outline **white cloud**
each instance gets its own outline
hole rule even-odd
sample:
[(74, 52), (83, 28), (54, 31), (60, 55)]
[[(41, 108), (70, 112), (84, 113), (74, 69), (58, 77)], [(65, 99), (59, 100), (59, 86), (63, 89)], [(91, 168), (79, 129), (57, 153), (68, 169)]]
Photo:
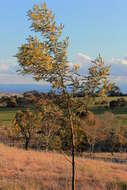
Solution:
[(109, 61), (114, 64), (120, 64), (127, 65), (127, 55), (126, 57), (119, 59), (121, 58), (113, 58), (110, 60)]
[(82, 53), (78, 53), (76, 56), (76, 58), (75, 62), (79, 65), (80, 69), (87, 69), (89, 66), (91, 62), (91, 58), (89, 56)]
[(7, 74), (11, 73), (9, 74), (13, 73), (16, 73), (17, 67), (18, 69), (18, 64), (16, 62), (15, 58), (11, 58), (11, 59), (4, 60), (0, 60), (0, 73), (5, 74), (3, 73)]
[(44, 85), (48, 84), (44, 81), (40, 81), (40, 82), (35, 81), (32, 77), (28, 76), (24, 76), (15, 74), (0, 74), (0, 84), (37, 84)]
[(111, 67), (110, 69), (111, 73), (111, 75), (119, 77), (118, 76), (124, 77), (122, 76), (127, 77), (127, 57), (124, 58), (120, 58), (122, 59), (115, 58), (117, 59), (114, 58), (110, 60), (106, 61)]
[(91, 61), (91, 58), (89, 56), (82, 53), (78, 53), (77, 56), (78, 57), (82, 60), (85, 61), (83, 60), (87, 61)]
[(120, 61), (122, 62), (120, 63), (127, 65), (127, 60), (126, 59), (124, 59)]
[(5, 72), (9, 71), (8, 70), (8, 65), (3, 63), (0, 63), (0, 73)]

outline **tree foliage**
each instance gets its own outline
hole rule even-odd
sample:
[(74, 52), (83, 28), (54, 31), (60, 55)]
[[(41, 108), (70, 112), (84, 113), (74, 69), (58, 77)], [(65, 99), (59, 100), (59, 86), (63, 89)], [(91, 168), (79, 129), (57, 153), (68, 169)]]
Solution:
[(19, 71), (23, 73), (24, 74), (32, 74), (37, 81), (42, 80), (42, 79), (47, 81), (50, 82), (53, 87), (60, 88), (64, 86), (64, 81), (63, 81), (66, 75), (68, 67), (67, 62), (67, 58), (66, 53), (68, 45), (68, 40), (67, 36), (64, 40), (61, 40), (61, 36), (63, 28), (62, 24), (57, 26), (57, 25), (54, 19), (54, 16), (51, 11), (47, 9), (46, 4), (42, 4), (44, 5), (40, 6), (35, 5), (33, 9), (28, 11), (28, 17), (32, 24), (31, 25), (31, 29), (40, 34), (40, 40), (36, 37), (29, 36), (26, 43), (22, 45), (19, 49), (19, 51), (16, 56), (18, 59), (19, 64), (21, 69)]
[(105, 65), (103, 60), (101, 56), (99, 55), (93, 62), (92, 60), (92, 65), (90, 66), (87, 80), (86, 86), (88, 90), (88, 93), (92, 96), (98, 96), (102, 98), (105, 98), (107, 94), (107, 92), (111, 91), (112, 87), (113, 84), (111, 84), (109, 78), (108, 80), (110, 66)]

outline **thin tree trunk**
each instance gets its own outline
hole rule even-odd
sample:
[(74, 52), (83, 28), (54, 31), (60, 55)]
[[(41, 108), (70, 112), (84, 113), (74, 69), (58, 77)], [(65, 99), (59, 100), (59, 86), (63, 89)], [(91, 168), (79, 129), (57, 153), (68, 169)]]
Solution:
[(25, 141), (25, 145), (24, 146), (25, 150), (28, 150), (29, 141), (28, 137)]
[(74, 136), (72, 133), (72, 190), (75, 190), (75, 151), (74, 140)]
[(92, 155), (92, 159), (94, 159), (94, 145), (93, 143), (91, 148), (93, 149), (91, 149)]
[(91, 149), (93, 155), (94, 151), (94, 144), (92, 144), (92, 151)]
[(71, 133), (72, 139), (71, 137), (72, 143), (72, 190), (76, 190), (75, 183), (75, 142), (74, 133), (74, 129), (73, 122), (71, 114), (70, 116), (71, 130), (72, 135)]
[(75, 183), (75, 140), (74, 131), (74, 127), (72, 115), (70, 107), (70, 98), (69, 100), (68, 98), (67, 103), (68, 110), (70, 123), (71, 131), (71, 136), (72, 150), (71, 149), (72, 153), (72, 190), (76, 190)]

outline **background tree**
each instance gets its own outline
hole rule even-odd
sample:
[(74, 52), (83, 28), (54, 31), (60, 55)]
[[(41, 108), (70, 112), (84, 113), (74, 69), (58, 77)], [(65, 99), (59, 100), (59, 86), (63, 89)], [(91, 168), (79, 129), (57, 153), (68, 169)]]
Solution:
[(93, 114), (92, 112), (88, 111), (87, 115), (83, 118), (82, 118), (80, 125), (81, 130), (84, 135), (86, 138), (86, 143), (88, 144), (90, 153), (93, 153), (94, 151), (95, 145), (96, 145), (100, 142), (104, 141), (106, 137), (105, 131), (105, 127), (101, 125), (101, 123), (98, 117)]
[(44, 99), (46, 100), (40, 100), (36, 106), (37, 106), (39, 112), (38, 113), (39, 125), (38, 137), (40, 146), (39, 144), (39, 146), (43, 147), (43, 149), (50, 150), (54, 149), (56, 150), (60, 150), (61, 146), (61, 142), (60, 135), (61, 129), (62, 117), (62, 113), (58, 106), (51, 101), (53, 100)]
[(126, 127), (125, 126), (121, 126), (120, 122), (116, 128), (115, 127), (114, 133), (112, 139), (114, 147), (115, 148), (120, 152), (122, 153), (123, 152), (123, 148), (125, 144), (126, 146), (127, 140), (125, 135), (126, 129)]
[(117, 128), (117, 123), (118, 121), (116, 119), (114, 114), (110, 112), (106, 112), (100, 116), (100, 124), (102, 128), (104, 128), (105, 133), (106, 137), (103, 149), (104, 151), (106, 150), (107, 152), (107, 150), (113, 154), (114, 149), (114, 145), (113, 138), (115, 131), (116, 126)]
[(24, 111), (19, 111), (17, 112), (13, 122), (13, 126), (11, 128), (11, 133), (12, 135), (22, 139), (23, 137), (24, 143), (24, 147), (27, 151), (29, 145), (32, 138), (35, 134), (37, 131), (38, 126), (37, 121), (37, 116), (29, 110), (28, 109)]

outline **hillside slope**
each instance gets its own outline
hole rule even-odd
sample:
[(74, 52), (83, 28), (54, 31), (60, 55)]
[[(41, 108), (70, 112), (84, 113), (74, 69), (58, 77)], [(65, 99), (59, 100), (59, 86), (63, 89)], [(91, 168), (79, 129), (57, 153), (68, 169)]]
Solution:
[[(69, 161), (66, 161), (71, 158), (55, 153), (42, 152), (26, 151), (19, 149), (7, 147), (4, 145), (0, 144), (0, 189), (5, 190), (21, 190), (19, 189), (28, 190), (67, 190), (71, 189), (71, 165)], [(125, 184), (127, 180), (127, 166), (125, 165), (113, 164), (109, 163), (105, 163), (102, 161), (93, 161), (77, 158), (76, 163), (77, 167), (76, 165), (77, 190), (92, 190), (90, 189), (98, 190), (107, 189), (115, 184), (119, 184), (119, 188), (123, 184)]]

